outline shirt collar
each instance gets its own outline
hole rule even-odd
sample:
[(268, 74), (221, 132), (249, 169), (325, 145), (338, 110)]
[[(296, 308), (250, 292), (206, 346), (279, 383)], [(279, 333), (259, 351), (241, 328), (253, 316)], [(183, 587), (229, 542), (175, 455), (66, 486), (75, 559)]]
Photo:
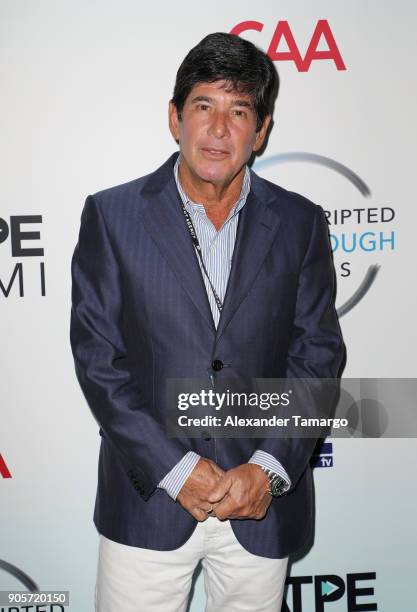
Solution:
[[(180, 157), (179, 155), (174, 166), (174, 175), (178, 191), (182, 200), (188, 211), (194, 214), (197, 210), (205, 214), (205, 210), (203, 205), (192, 201), (185, 192), (182, 187), (179, 178), (179, 161)], [(236, 203), (232, 208), (228, 216), (227, 220), (240, 211), (246, 202), (248, 194), (249, 194), (251, 185), (250, 172), (247, 164), (245, 167), (245, 173), (239, 198)]]

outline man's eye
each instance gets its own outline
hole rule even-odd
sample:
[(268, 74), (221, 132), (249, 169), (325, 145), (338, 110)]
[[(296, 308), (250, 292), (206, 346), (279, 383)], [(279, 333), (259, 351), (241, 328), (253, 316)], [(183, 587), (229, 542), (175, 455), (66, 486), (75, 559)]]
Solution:
[(246, 115), (245, 111), (237, 109), (231, 112), (233, 112), (234, 116), (240, 117), (244, 117)]
[(199, 110), (208, 110), (209, 108), (209, 106), (205, 104), (201, 104), (197, 105), (197, 107)]

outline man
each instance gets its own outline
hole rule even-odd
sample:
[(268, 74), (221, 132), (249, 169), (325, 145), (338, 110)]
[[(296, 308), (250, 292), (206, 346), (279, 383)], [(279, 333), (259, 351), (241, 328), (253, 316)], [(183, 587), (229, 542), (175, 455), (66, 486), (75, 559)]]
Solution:
[(189, 52), (178, 71), (169, 113), (169, 127), (181, 150), (153, 174), (88, 197), (83, 211), (79, 240), (73, 259), (73, 297), (71, 339), (78, 379), (100, 428), (101, 442), (95, 523), (101, 535), (95, 605), (100, 612), (178, 612), (186, 609), (193, 571), (201, 558), (204, 572), (208, 611), (280, 611), (288, 555), (307, 542), (312, 526), (312, 478), (309, 461), (316, 441), (312, 439), (215, 439), (209, 429), (199, 438), (170, 438), (165, 434), (166, 382), (168, 378), (205, 378), (214, 384), (226, 378), (337, 377), (344, 349), (333, 304), (334, 273), (323, 209), (262, 179), (248, 169), (247, 162), (264, 145), (279, 79), (269, 58), (249, 42), (232, 35), (219, 33), (208, 36)]

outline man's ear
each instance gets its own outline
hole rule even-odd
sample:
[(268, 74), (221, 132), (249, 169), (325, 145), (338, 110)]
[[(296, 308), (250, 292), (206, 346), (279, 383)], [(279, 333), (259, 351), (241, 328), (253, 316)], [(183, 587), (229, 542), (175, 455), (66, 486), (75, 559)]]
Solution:
[(253, 151), (258, 151), (262, 146), (264, 142), (271, 120), (271, 116), (270, 114), (266, 115), (266, 116), (260, 129), (256, 134), (255, 142), (253, 147)]
[(177, 142), (179, 141), (179, 120), (176, 106), (174, 104), (171, 100), (169, 103), (168, 115), (169, 123), (169, 128), (172, 135)]

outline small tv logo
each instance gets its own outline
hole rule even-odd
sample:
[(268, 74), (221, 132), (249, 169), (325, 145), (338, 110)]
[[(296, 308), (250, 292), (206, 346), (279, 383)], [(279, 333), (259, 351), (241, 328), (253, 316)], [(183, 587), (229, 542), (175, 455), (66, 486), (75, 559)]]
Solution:
[(311, 463), (312, 468), (328, 468), (333, 467), (333, 443), (329, 442), (324, 442), (318, 446), (317, 446), (312, 456)]
[(1, 454), (0, 455), (0, 475), (4, 478), (12, 478), (12, 476), (6, 464), (6, 463)]

